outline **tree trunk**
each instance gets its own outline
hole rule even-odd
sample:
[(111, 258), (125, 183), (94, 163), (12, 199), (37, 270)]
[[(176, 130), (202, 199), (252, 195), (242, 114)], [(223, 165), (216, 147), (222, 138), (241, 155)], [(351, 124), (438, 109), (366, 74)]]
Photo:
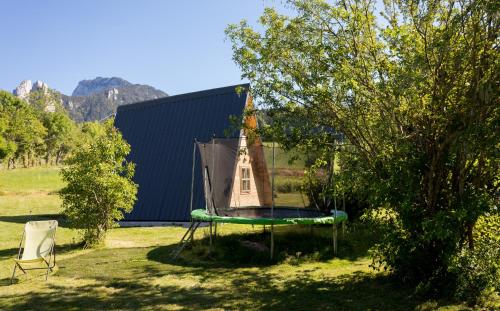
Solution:
[(474, 225), (472, 224), (468, 224), (467, 227), (467, 237), (469, 249), (472, 250), (474, 249), (473, 229)]

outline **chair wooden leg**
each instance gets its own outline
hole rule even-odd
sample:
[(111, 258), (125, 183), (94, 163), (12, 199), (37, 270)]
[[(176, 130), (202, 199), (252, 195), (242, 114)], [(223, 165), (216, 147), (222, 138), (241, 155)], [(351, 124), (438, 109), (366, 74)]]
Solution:
[(13, 284), (13, 280), (15, 276), (15, 274), (17, 267), (17, 262), (14, 267), (13, 273), (11, 279), (11, 284)]
[(20, 270), (25, 274), (27, 274), (27, 273), (22, 267), (19, 263), (16, 263)]
[(47, 268), (45, 280), (46, 282), (48, 279), (49, 270), (50, 272), (51, 268), (48, 266)]
[(50, 265), (51, 259), (51, 257), (49, 257), (49, 261), (44, 260), (47, 266), (47, 268), (45, 280), (47, 281), (49, 272), (53, 270), (52, 269)]

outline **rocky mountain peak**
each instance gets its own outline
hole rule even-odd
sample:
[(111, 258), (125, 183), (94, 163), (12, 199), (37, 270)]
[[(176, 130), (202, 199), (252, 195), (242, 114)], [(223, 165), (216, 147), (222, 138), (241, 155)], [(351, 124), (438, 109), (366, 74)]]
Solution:
[[(13, 92), (14, 95), (29, 102), (29, 95), (31, 92), (42, 91), (45, 97), (49, 93), (49, 89), (48, 85), (44, 82), (40, 80), (35, 81), (33, 84), (31, 80), (23, 80), (19, 85)], [(54, 112), (56, 109), (54, 100), (48, 100), (44, 110), (50, 112)]]
[(72, 96), (87, 96), (109, 90), (132, 86), (131, 83), (123, 79), (116, 77), (106, 78), (102, 77), (98, 77), (90, 80), (84, 80), (80, 81), (75, 89), (72, 94)]
[(31, 91), (33, 86), (31, 80), (24, 80), (14, 89), (13, 94), (18, 97), (24, 99), (28, 96)]
[(44, 92), (48, 92), (49, 88), (47, 84), (44, 82), (40, 80), (38, 80), (33, 84), (31, 80), (23, 80), (19, 85), (13, 92), (14, 95), (20, 98), (25, 99), (26, 99), (31, 92), (42, 90)]
[(36, 91), (41, 90), (45, 92), (47, 92), (49, 89), (48, 85), (44, 82), (40, 80), (38, 80), (33, 84), (32, 91)]

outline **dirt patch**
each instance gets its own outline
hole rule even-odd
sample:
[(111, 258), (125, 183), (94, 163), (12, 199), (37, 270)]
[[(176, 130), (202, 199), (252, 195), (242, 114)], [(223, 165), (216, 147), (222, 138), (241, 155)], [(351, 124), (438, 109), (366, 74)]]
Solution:
[(276, 169), (275, 174), (277, 176), (300, 176), (298, 177), (304, 176), (304, 171), (302, 170), (283, 169), (282, 169)]

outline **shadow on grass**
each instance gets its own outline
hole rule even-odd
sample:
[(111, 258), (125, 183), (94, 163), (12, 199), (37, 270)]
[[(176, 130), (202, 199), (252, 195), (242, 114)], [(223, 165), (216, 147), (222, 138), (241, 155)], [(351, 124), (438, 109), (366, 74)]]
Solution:
[[(29, 310), (33, 309), (64, 310), (70, 309), (87, 310), (112, 310), (163, 309), (190, 310), (207, 309), (298, 310), (413, 310), (423, 302), (412, 295), (413, 290), (402, 286), (385, 274), (376, 274), (357, 271), (349, 274), (337, 275), (322, 274), (317, 271), (291, 268), (291, 271), (264, 267), (248, 268), (244, 265), (226, 260), (216, 261), (200, 258), (191, 262), (190, 255), (181, 259), (176, 263), (166, 259), (175, 245), (156, 248), (136, 248), (98, 249), (92, 252), (68, 258), (59, 262), (61, 267), (48, 282), (24, 294), (21, 300), (14, 290), (0, 295), (0, 310)], [(69, 285), (61, 281), (66, 279), (74, 280)]]
[[(59, 255), (78, 249), (82, 249), (82, 244), (80, 243), (81, 244), (74, 243), (76, 244), (70, 244), (56, 245), (56, 256)], [(0, 260), (12, 259), (16, 258), (17, 255), (19, 251), (19, 248), (10, 248), (8, 249), (1, 249), (0, 252)]]
[[(75, 308), (81, 310), (110, 309), (133, 310), (144, 308), (157, 308), (186, 310), (216, 308), (226, 309), (279, 310), (344, 310), (405, 310), (414, 309), (419, 303), (410, 296), (411, 291), (397, 286), (391, 279), (385, 276), (357, 273), (331, 278), (315, 279), (305, 275), (282, 282), (275, 282), (273, 275), (257, 272), (247, 272), (236, 275), (230, 270), (220, 271), (205, 271), (206, 274), (212, 274), (211, 283), (198, 286), (184, 286), (175, 284), (153, 285), (145, 279), (128, 280), (117, 278), (99, 279), (98, 284), (81, 286), (67, 286), (49, 284), (50, 293), (31, 292), (21, 300), (15, 295), (4, 295), (0, 304), (1, 310), (21, 310), (42, 307), (52, 310)], [(227, 282), (219, 283), (222, 277)]]
[(373, 233), (367, 231), (363, 228), (351, 231), (340, 237), (338, 245), (338, 253), (334, 256), (331, 227), (314, 227), (312, 234), (309, 228), (305, 229), (290, 226), (280, 228), (275, 234), (275, 247), (274, 258), (270, 260), (270, 231), (260, 233), (256, 232), (225, 235), (219, 236), (214, 240), (212, 247), (209, 246), (209, 236), (197, 240), (187, 246), (175, 261), (172, 257), (172, 253), (178, 245), (161, 246), (151, 250), (147, 255), (148, 259), (161, 263), (185, 266), (226, 267), (263, 266), (286, 262), (290, 264), (298, 264), (309, 261), (328, 261), (334, 258), (344, 259), (352, 261), (367, 256), (368, 250), (373, 244), (375, 240)]
[(22, 215), (4, 216), (0, 216), (0, 222), (8, 222), (13, 223), (24, 224), (30, 221), (56, 220), (58, 221), (58, 226), (61, 227), (66, 227), (67, 221), (65, 217), (63, 215), (59, 214), (37, 214), (33, 215)]

